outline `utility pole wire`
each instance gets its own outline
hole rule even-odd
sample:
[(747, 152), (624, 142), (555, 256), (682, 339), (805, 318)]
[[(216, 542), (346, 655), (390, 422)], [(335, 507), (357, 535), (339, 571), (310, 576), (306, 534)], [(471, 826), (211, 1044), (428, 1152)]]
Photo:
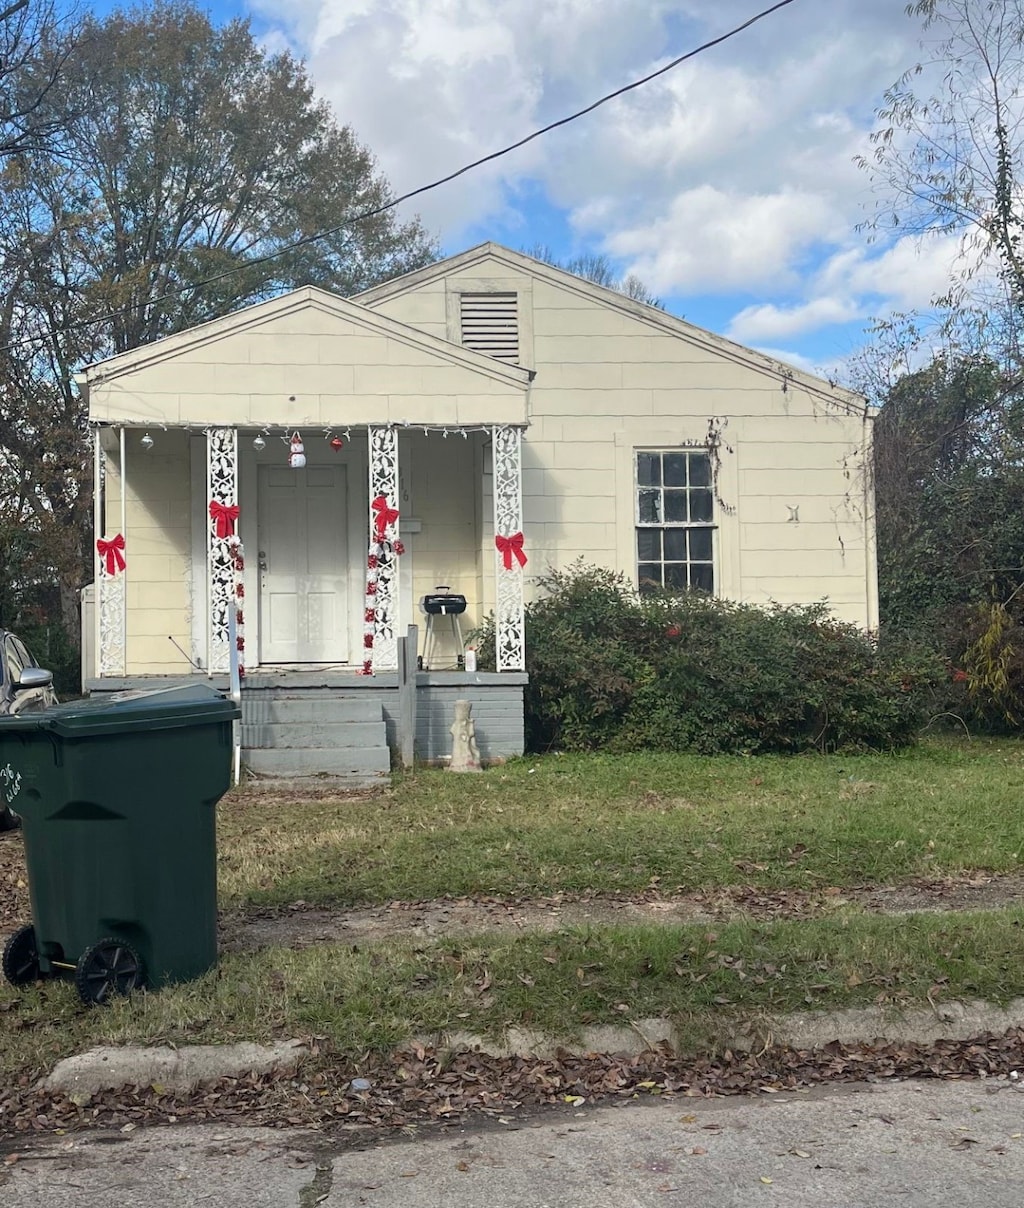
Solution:
[[(151, 307), (273, 261), (284, 255), (337, 234), (357, 223), (377, 216), (413, 198), (438, 188), (479, 167), (502, 157), (557, 128), (567, 125), (592, 112), (607, 103), (669, 72), (685, 62), (733, 38), (755, 24), (794, 2), (794, 0), (779, 0), (774, 5), (758, 13), (726, 33), (706, 42), (676, 58), (657, 70), (610, 93), (574, 113), (548, 124), (506, 147), (482, 157), (436, 180), (407, 192), (382, 205), (356, 215), (335, 226), (297, 240), (263, 256), (252, 259), (207, 278), (166, 291), (144, 304)], [(118, 310), (109, 311), (105, 315), (66, 326), (62, 331), (73, 331), (94, 326), (132, 312), (137, 307), (129, 306)], [(25, 344), (46, 340), (47, 336), (27, 336), (0, 347), (0, 354)]]

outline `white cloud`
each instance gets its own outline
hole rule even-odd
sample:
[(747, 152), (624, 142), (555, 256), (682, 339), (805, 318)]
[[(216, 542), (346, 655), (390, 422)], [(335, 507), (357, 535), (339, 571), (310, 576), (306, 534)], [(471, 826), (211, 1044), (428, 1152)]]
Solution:
[(745, 307), (732, 319), (728, 333), (731, 338), (744, 342), (792, 337), (828, 326), (866, 320), (880, 311), (909, 311), (929, 308), (948, 285), (954, 266), (961, 256), (960, 240), (952, 236), (936, 237), (907, 237), (874, 256), (864, 248), (851, 248), (835, 254), (804, 284), (811, 296), (806, 300), (790, 304), (763, 303)]
[(730, 338), (747, 343), (789, 337), (826, 326), (845, 323), (867, 317), (855, 303), (832, 297), (819, 297), (808, 302), (788, 307), (770, 303), (747, 307), (733, 318), (728, 333)]
[[(605, 238), (605, 244), (614, 255), (628, 259), (630, 266), (656, 293), (686, 290), (721, 292), (796, 284), (798, 265), (809, 247), (829, 235), (838, 236), (842, 230), (824, 198), (806, 193), (749, 194), (726, 193), (704, 184), (673, 199), (666, 213), (655, 221), (622, 230)], [(576, 214), (579, 226), (594, 229), (594, 223), (584, 208)]]
[[(944, 286), (952, 249), (937, 241), (919, 256), (906, 241), (873, 249), (856, 229), (870, 195), (869, 181), (852, 160), (866, 149), (873, 111), (886, 87), (916, 59), (917, 27), (892, 0), (831, 0), (783, 9), (728, 42), (492, 164), (415, 200), (415, 208), (451, 251), (463, 246), (469, 227), (528, 245), (546, 237), (530, 227), (538, 193), (558, 211), (581, 250), (605, 251), (657, 293), (692, 314), (687, 298), (699, 293), (738, 294), (731, 334), (745, 340), (787, 340), (885, 308), (924, 305)], [(286, 33), (339, 117), (370, 147), (398, 193), (422, 185), (585, 105), (748, 18), (755, 7), (745, 0), (518, 0), (251, 0), (262, 17)]]

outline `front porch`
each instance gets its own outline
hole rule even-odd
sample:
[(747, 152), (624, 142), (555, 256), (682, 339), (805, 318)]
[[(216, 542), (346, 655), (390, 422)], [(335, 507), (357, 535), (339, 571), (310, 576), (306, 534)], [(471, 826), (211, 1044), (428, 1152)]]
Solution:
[[(304, 452), (295, 459), (298, 429), (208, 429), (201, 434), (168, 426), (158, 431), (125, 426), (95, 429), (97, 565), (95, 588), (95, 678), (159, 674), (226, 673), (236, 650), (245, 671), (330, 666), (372, 675), (397, 669), (397, 635), (408, 623), (419, 622), (422, 657), (427, 633), (419, 602), (442, 584), (466, 603), (458, 628), (469, 633), (492, 611), (498, 620), (494, 663), (499, 672), (524, 670), (522, 548), (521, 429), (511, 426), (465, 429), (374, 427), (302, 438)], [(436, 625), (430, 670), (455, 669), (462, 664), (452, 628)], [(234, 642), (228, 630), (236, 618), (240, 635)]]
[[(227, 689), (234, 672), (242, 685), (241, 761), (256, 775), (331, 775), (362, 783), (388, 771), (404, 747), (422, 761), (439, 762), (450, 753), (450, 727), (455, 699), (471, 700), (482, 760), (493, 761), (522, 753), (524, 666), (520, 428), (507, 426), (455, 430), (390, 426), (305, 438), (301, 464), (294, 464), (294, 429), (147, 429), (125, 426), (95, 429), (97, 558), (97, 577), (84, 606), (83, 632), (89, 635), (82, 677), (90, 694), (202, 678)], [(467, 601), (459, 621), (467, 634), (493, 610), (497, 618), (494, 673), (464, 671), (452, 627), (436, 625), (430, 665), (413, 676), (415, 703), (402, 705), (398, 636), (414, 621), (420, 662), (426, 647), (426, 621), (418, 602), (442, 583)], [(415, 716), (411, 737), (402, 738), (409, 712)]]

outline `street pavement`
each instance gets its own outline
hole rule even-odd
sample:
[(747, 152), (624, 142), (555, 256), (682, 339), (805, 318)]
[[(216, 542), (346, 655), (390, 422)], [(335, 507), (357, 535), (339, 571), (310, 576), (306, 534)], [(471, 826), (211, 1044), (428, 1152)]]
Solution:
[(727, 1099), (654, 1099), (607, 1107), (571, 1106), (561, 1111), (390, 1137), (356, 1132), (333, 1137), (307, 1132), (208, 1126), (177, 1126), (5, 1142), (0, 1161), (0, 1202), (7, 1208), (106, 1208), (214, 1205), (220, 1208), (527, 1208), (680, 1208), (746, 1208), (750, 1205), (783, 1205), (790, 1208), (932, 1208), (940, 1202), (962, 1208), (1021, 1208), (1024, 1198), (1024, 1077), (962, 1082), (914, 1082), (816, 1088), (813, 1092)]

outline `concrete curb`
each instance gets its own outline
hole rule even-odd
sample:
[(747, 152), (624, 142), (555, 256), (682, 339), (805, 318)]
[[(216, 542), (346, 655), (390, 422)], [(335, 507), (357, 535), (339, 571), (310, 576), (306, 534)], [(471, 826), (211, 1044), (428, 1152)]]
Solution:
[[(844, 1044), (914, 1042), (926, 1045), (941, 1040), (963, 1041), (1024, 1026), (1024, 997), (1002, 1007), (981, 1000), (946, 1002), (927, 1009), (864, 1008), (751, 1019), (725, 1019), (719, 1047), (756, 1052), (774, 1043), (809, 1050), (837, 1041)], [(84, 1101), (96, 1093), (129, 1085), (156, 1086), (187, 1093), (205, 1080), (294, 1070), (309, 1052), (301, 1041), (293, 1040), (266, 1047), (248, 1043), (222, 1046), (156, 1047), (101, 1047), (61, 1061), (36, 1089), (62, 1092)], [(585, 1028), (579, 1040), (557, 1040), (529, 1029), (509, 1028), (502, 1043), (467, 1031), (454, 1030), (412, 1042), (428, 1047), (486, 1052), (495, 1056), (552, 1057), (559, 1051), (577, 1054), (604, 1053), (635, 1055), (665, 1044), (680, 1049), (678, 1032), (669, 1020), (648, 1017), (625, 1024)]]
[(306, 1045), (296, 1039), (269, 1046), (248, 1043), (220, 1046), (190, 1046), (177, 1049), (166, 1047), (100, 1047), (61, 1061), (49, 1076), (37, 1084), (35, 1089), (67, 1093), (72, 1099), (88, 1097), (103, 1090), (115, 1090), (128, 1085), (164, 1087), (168, 1090), (188, 1092), (205, 1080), (294, 1070), (308, 1052)]
[[(830, 1012), (809, 1012), (776, 1017), (766, 1015), (753, 1019), (724, 1019), (719, 1047), (755, 1052), (775, 1043), (801, 1049), (818, 1048), (836, 1041), (847, 1045), (870, 1042), (931, 1044), (940, 1040), (965, 1041), (987, 1033), (1002, 1033), (1014, 1027), (1024, 1027), (1024, 998), (1018, 998), (1003, 1007), (981, 1000), (944, 1002), (928, 1008), (873, 1007)], [(603, 1052), (636, 1055), (664, 1043), (680, 1049), (678, 1032), (669, 1019), (644, 1018), (626, 1024), (585, 1028), (579, 1040), (561, 1041), (528, 1029), (509, 1028), (503, 1043), (465, 1031), (454, 1030), (418, 1043), (454, 1049), (473, 1049), (499, 1056), (552, 1057), (558, 1050), (575, 1054)]]

